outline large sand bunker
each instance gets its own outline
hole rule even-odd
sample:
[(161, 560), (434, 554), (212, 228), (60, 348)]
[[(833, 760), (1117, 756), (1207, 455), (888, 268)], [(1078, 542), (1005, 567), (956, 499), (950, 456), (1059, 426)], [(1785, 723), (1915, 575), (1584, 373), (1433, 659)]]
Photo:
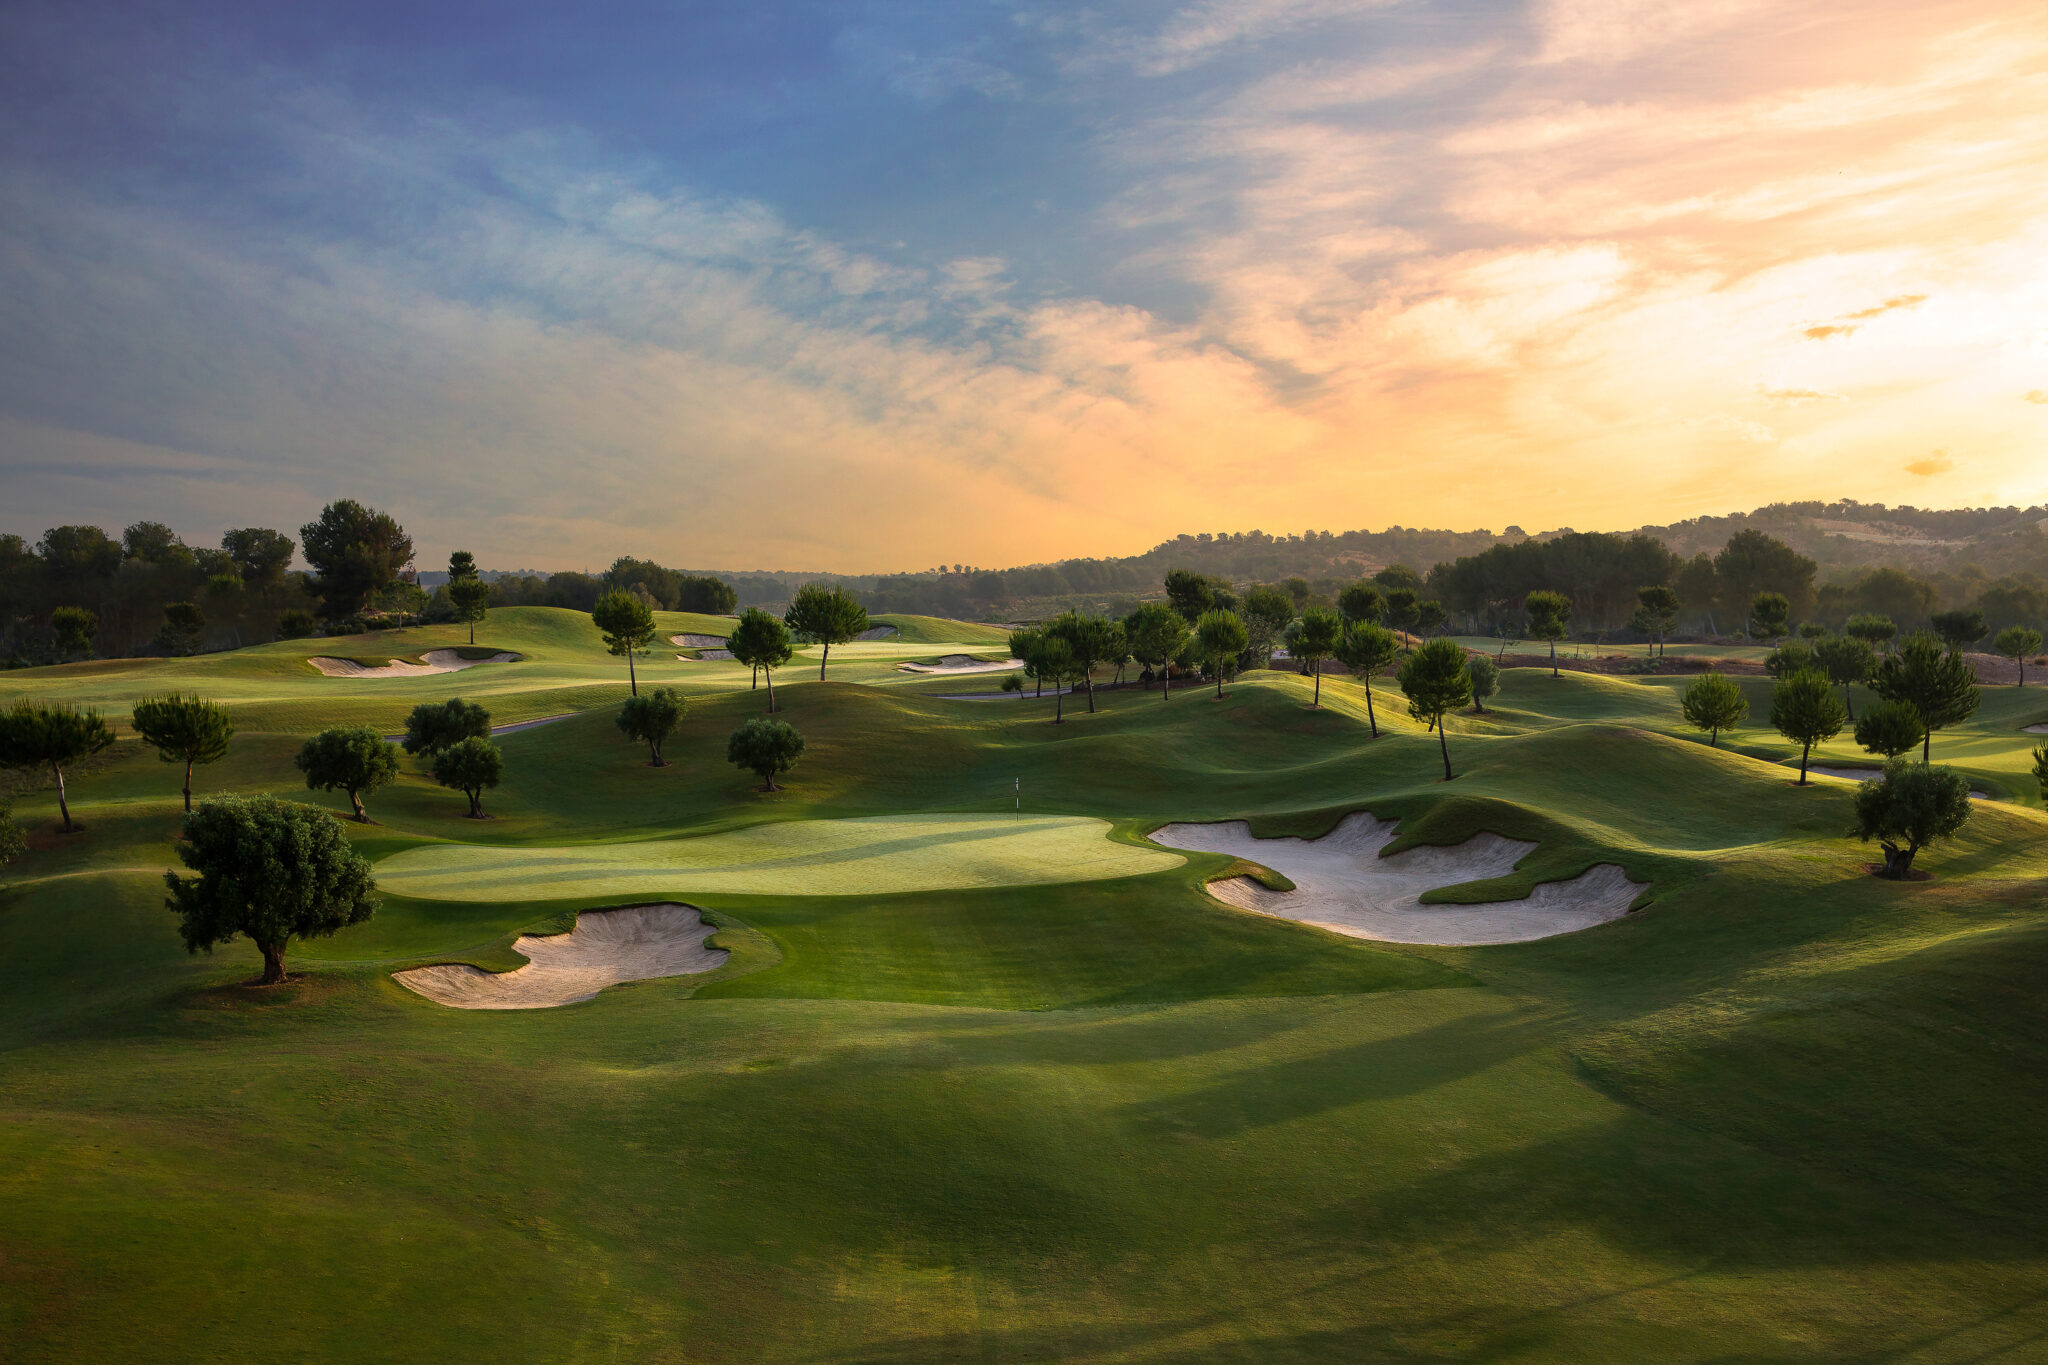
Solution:
[(1397, 824), (1358, 811), (1321, 839), (1254, 838), (1246, 822), (1166, 825), (1150, 838), (1169, 847), (1233, 855), (1271, 868), (1295, 883), (1294, 891), (1275, 892), (1244, 876), (1210, 883), (1211, 894), (1239, 908), (1316, 925), (1353, 937), (1418, 944), (1463, 945), (1529, 941), (1583, 929), (1624, 915), (1642, 889), (1617, 865), (1602, 864), (1571, 880), (1540, 884), (1526, 899), (1470, 905), (1422, 905), (1420, 898), (1425, 891), (1507, 875), (1537, 845), (1484, 832), (1452, 847), (1419, 846), (1386, 858), (1378, 854), (1393, 839)]
[(727, 643), (726, 637), (703, 634), (684, 633), (670, 636), (670, 642), (674, 645), (686, 648), (721, 648)]
[(1180, 865), (1178, 855), (1110, 840), (1110, 823), (1082, 816), (922, 815), (782, 821), (695, 837), (553, 847), (441, 844), (403, 850), (377, 864), (377, 882), (389, 892), (428, 899), (464, 901), (706, 893), (778, 895), (864, 895), (1085, 881), (1144, 874)]
[(502, 651), (482, 658), (463, 658), (456, 648), (431, 650), (422, 655), (421, 664), (394, 658), (384, 665), (366, 665), (354, 660), (316, 656), (307, 661), (325, 676), (352, 678), (398, 678), (426, 676), (460, 671), (484, 663), (504, 663), (518, 661), (522, 656), (516, 653)]
[(417, 994), (453, 1008), (489, 1010), (549, 1008), (591, 999), (605, 987), (622, 982), (703, 973), (724, 965), (729, 953), (703, 945), (716, 928), (703, 923), (696, 907), (671, 903), (584, 912), (570, 933), (541, 937), (521, 935), (513, 947), (530, 961), (509, 973), (490, 973), (465, 964), (437, 965), (396, 973), (394, 979)]
[(992, 661), (965, 654), (948, 654), (940, 657), (935, 664), (905, 663), (899, 665), (899, 670), (913, 673), (939, 675), (995, 673), (1023, 668), (1023, 661), (1014, 658)]
[(898, 634), (898, 627), (882, 625), (872, 627), (858, 634), (853, 638), (857, 641), (873, 641), (892, 637)]

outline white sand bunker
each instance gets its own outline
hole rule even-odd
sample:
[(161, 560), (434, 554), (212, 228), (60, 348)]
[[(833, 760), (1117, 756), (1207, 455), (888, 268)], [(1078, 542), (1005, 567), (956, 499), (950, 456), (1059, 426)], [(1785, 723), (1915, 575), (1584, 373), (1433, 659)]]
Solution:
[(484, 663), (505, 663), (519, 661), (523, 656), (510, 652), (500, 652), (481, 658), (463, 658), (457, 649), (450, 648), (429, 651), (422, 655), (423, 662), (417, 663), (395, 658), (380, 666), (366, 665), (354, 660), (319, 656), (309, 658), (308, 662), (325, 676), (353, 678), (396, 678), (425, 676), (459, 671)]
[(872, 641), (888, 638), (898, 634), (898, 627), (883, 625), (873, 627), (860, 633), (853, 638), (857, 641)]
[(991, 673), (1015, 670), (1023, 667), (1022, 661), (1014, 658), (992, 661), (965, 654), (948, 654), (940, 657), (936, 664), (904, 663), (899, 665), (899, 670), (913, 673), (938, 675)]
[(1358, 811), (1321, 839), (1255, 838), (1244, 821), (1168, 825), (1151, 835), (1153, 841), (1173, 848), (1230, 854), (1278, 871), (1296, 884), (1294, 892), (1275, 892), (1244, 876), (1210, 883), (1211, 894), (1239, 908), (1316, 925), (1350, 936), (1383, 941), (1437, 945), (1470, 945), (1536, 940), (1589, 927), (1623, 916), (1643, 888), (1616, 865), (1601, 864), (1570, 880), (1540, 884), (1526, 899), (1471, 905), (1423, 905), (1419, 898), (1425, 891), (1507, 875), (1537, 845), (1483, 832), (1453, 847), (1420, 846), (1383, 859), (1378, 853), (1393, 839), (1397, 824)]
[(418, 994), (453, 1008), (491, 1010), (550, 1008), (591, 999), (606, 987), (620, 982), (704, 973), (723, 965), (730, 954), (703, 945), (716, 928), (703, 923), (696, 907), (667, 903), (581, 913), (571, 933), (541, 937), (521, 935), (513, 947), (530, 961), (507, 973), (490, 973), (465, 964), (437, 965), (395, 973), (394, 980)]
[(2048, 722), (2034, 724), (2023, 727), (2024, 732), (2038, 734), (2048, 734)]
[(674, 645), (686, 648), (720, 648), (726, 644), (726, 637), (703, 634), (684, 633), (671, 636), (669, 641)]

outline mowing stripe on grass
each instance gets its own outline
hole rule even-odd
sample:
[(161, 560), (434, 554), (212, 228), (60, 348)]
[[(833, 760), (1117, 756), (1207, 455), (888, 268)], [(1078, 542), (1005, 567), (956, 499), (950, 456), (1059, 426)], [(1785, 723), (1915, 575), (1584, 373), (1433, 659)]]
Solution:
[(530, 900), (600, 895), (719, 892), (772, 895), (863, 895), (1100, 880), (1160, 871), (1181, 865), (1180, 856), (1110, 841), (1108, 822), (1091, 817), (980, 815), (912, 815), (780, 822), (692, 838), (563, 847), (440, 845), (403, 851), (377, 864), (378, 882), (388, 892), (426, 899), (465, 901), (511, 898)]

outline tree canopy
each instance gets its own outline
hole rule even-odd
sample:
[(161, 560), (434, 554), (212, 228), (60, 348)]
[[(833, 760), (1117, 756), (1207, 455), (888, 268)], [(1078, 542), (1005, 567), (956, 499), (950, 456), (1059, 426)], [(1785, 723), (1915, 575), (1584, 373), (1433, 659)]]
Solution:
[(645, 649), (657, 631), (651, 607), (627, 590), (612, 590), (600, 597), (591, 611), (592, 618), (611, 654), (626, 657), (629, 665), (629, 683), (632, 694), (637, 695), (637, 674), (634, 664), (634, 656)]
[(783, 618), (787, 627), (799, 637), (822, 644), (819, 680), (824, 681), (831, 646), (851, 641), (869, 628), (869, 617), (864, 607), (840, 585), (804, 584), (792, 598)]
[(1196, 623), (1195, 632), (1201, 656), (1215, 676), (1216, 694), (1219, 698), (1224, 695), (1223, 686), (1226, 670), (1232, 667), (1248, 646), (1249, 634), (1243, 620), (1234, 611), (1212, 610), (1203, 614)]
[(1069, 611), (1062, 614), (1042, 629), (1047, 640), (1060, 640), (1066, 644), (1075, 677), (1087, 688), (1089, 713), (1094, 714), (1095, 708), (1092, 680), (1093, 670), (1106, 664), (1119, 663), (1128, 655), (1128, 645), (1121, 624), (1102, 617)]
[(447, 586), (448, 599), (456, 621), (469, 626), (469, 644), (475, 645), (475, 626), (485, 619), (491, 598), (491, 588), (478, 577), (473, 574), (452, 578)]
[(784, 623), (761, 609), (751, 607), (742, 613), (726, 644), (735, 661), (761, 671), (767, 679), (767, 710), (771, 715), (777, 710), (773, 690), (772, 670), (785, 665), (793, 655), (793, 639), (790, 631)]
[(1748, 703), (1741, 690), (1730, 678), (1717, 672), (1707, 672), (1696, 677), (1685, 689), (1681, 698), (1681, 710), (1686, 722), (1694, 728), (1710, 733), (1710, 746), (1717, 747), (1719, 732), (1737, 728), (1748, 714)]
[(175, 846), (180, 860), (195, 876), (166, 873), (167, 907), (179, 916), (181, 935), (189, 951), (208, 950), (241, 934), (256, 944), (264, 959), (263, 984), (285, 980), (285, 954), (290, 940), (325, 936), (373, 917), (375, 885), (368, 862), (349, 845), (335, 821), (326, 812), (266, 796), (211, 798), (185, 818), (184, 838)]
[(1467, 660), (1466, 666), (1471, 685), (1473, 704), (1476, 711), (1485, 712), (1483, 701), (1496, 694), (1499, 688), (1500, 670), (1494, 659), (1484, 654), (1471, 654)]
[(399, 773), (398, 747), (384, 740), (374, 727), (367, 726), (329, 728), (305, 741), (294, 761), (310, 789), (345, 790), (350, 800), (356, 821), (369, 822), (362, 797), (395, 779)]
[(679, 691), (671, 687), (660, 687), (643, 696), (631, 696), (623, 703), (616, 721), (619, 730), (629, 738), (646, 743), (650, 754), (648, 766), (657, 767), (667, 766), (660, 749), (687, 712), (687, 701)]
[(1919, 632), (1903, 640), (1895, 651), (1881, 660), (1869, 683), (1872, 691), (1885, 700), (1906, 702), (1918, 713), (1924, 725), (1923, 762), (1930, 761), (1932, 732), (1961, 723), (1974, 713), (1979, 702), (1979, 690), (1973, 669), (1958, 654), (1944, 649), (1941, 642), (1931, 633)]
[(1885, 854), (1881, 875), (1898, 880), (1910, 876), (1914, 859), (1922, 848), (1956, 833), (1970, 817), (1969, 786), (1965, 778), (1949, 769), (1896, 758), (1888, 760), (1879, 777), (1861, 784), (1855, 797), (1856, 822), (1851, 832), (1866, 842), (1876, 838)]
[(1830, 740), (1841, 731), (1846, 721), (1845, 708), (1826, 675), (1814, 668), (1786, 674), (1778, 679), (1772, 690), (1770, 719), (1774, 727), (1789, 740), (1802, 746), (1799, 785), (1808, 783), (1807, 767), (1813, 745)]
[(1792, 604), (1785, 594), (1772, 591), (1757, 593), (1751, 600), (1748, 617), (1750, 633), (1768, 642), (1778, 640), (1788, 632)]
[(1879, 701), (1856, 720), (1853, 732), (1856, 742), (1866, 750), (1889, 759), (1905, 753), (1922, 743), (1928, 729), (1919, 713), (1910, 703), (1902, 701)]
[(1556, 642), (1566, 637), (1574, 609), (1571, 600), (1561, 593), (1549, 590), (1540, 590), (1529, 593), (1523, 606), (1528, 615), (1530, 637), (1547, 641), (1553, 670), (1553, 677), (1557, 676)]
[(468, 738), (475, 737), (489, 739), (491, 730), (491, 719), (488, 710), (480, 704), (456, 697), (439, 703), (420, 703), (408, 714), (401, 743), (407, 755), (430, 757)]
[(806, 747), (804, 737), (784, 721), (758, 716), (750, 718), (731, 734), (728, 744), (728, 761), (762, 778), (765, 793), (780, 790), (776, 777), (790, 771)]
[(72, 833), (76, 828), (69, 813), (64, 769), (113, 745), (115, 736), (97, 711), (59, 703), (20, 701), (0, 715), (0, 767), (20, 769), (47, 769), (55, 781), (64, 831)]
[(1192, 637), (1191, 629), (1183, 616), (1168, 603), (1151, 602), (1140, 605), (1123, 623), (1128, 650), (1140, 663), (1155, 671), (1162, 684), (1162, 701), (1170, 694), (1170, 675), (1173, 662), (1183, 651)]
[(139, 701), (133, 706), (131, 725), (145, 743), (158, 750), (161, 761), (184, 763), (183, 803), (186, 813), (192, 810), (191, 786), (194, 764), (210, 764), (224, 757), (235, 729), (226, 710), (219, 705), (193, 696), (175, 693)]
[(1983, 611), (1975, 609), (1957, 609), (1933, 614), (1929, 620), (1933, 630), (1951, 652), (1959, 652), (1982, 640), (1988, 632)]
[(444, 787), (464, 792), (470, 803), (468, 818), (486, 819), (481, 798), (483, 790), (497, 787), (502, 779), (503, 761), (501, 750), (487, 738), (471, 736), (435, 753), (431, 771), (437, 783)]
[(1312, 606), (1301, 617), (1298, 630), (1290, 637), (1290, 651), (1292, 656), (1308, 667), (1314, 679), (1313, 707), (1320, 707), (1321, 662), (1334, 655), (1343, 636), (1344, 624), (1336, 610)]
[(1383, 596), (1376, 584), (1362, 580), (1342, 588), (1337, 598), (1337, 607), (1347, 627), (1369, 622), (1379, 623), (1386, 607)]
[(2041, 652), (2044, 641), (2042, 633), (2029, 627), (2014, 625), (2002, 630), (1994, 640), (1994, 649), (2002, 656), (2014, 660), (2018, 668), (2018, 686), (2025, 686), (2025, 671), (2027, 659)]
[(1378, 737), (1371, 684), (1374, 678), (1391, 666), (1399, 654), (1400, 642), (1393, 632), (1375, 622), (1361, 621), (1351, 625), (1340, 639), (1335, 652), (1337, 659), (1363, 684), (1368, 710), (1369, 727), (1373, 738)]
[(1472, 701), (1471, 677), (1467, 671), (1465, 650), (1453, 640), (1437, 639), (1426, 642), (1415, 649), (1401, 669), (1398, 682), (1407, 699), (1411, 717), (1428, 721), (1438, 734), (1446, 781), (1451, 780), (1453, 775), (1443, 721), (1445, 714)]
[(413, 541), (393, 517), (349, 499), (328, 503), (316, 520), (299, 528), (303, 555), (317, 575), (314, 586), (321, 600), (323, 613), (331, 619), (350, 616), (369, 606), (379, 592), (397, 582), (414, 557)]

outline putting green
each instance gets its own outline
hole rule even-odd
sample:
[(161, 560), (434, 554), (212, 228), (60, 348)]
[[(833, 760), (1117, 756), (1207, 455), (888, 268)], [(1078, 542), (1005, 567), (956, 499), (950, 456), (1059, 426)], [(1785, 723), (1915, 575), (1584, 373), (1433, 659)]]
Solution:
[(787, 821), (697, 837), (618, 844), (544, 847), (433, 846), (400, 852), (377, 865), (378, 883), (387, 891), (417, 898), (458, 901), (717, 892), (771, 895), (861, 895), (1101, 880), (1154, 872), (1181, 865), (1180, 856), (1110, 841), (1108, 821), (1083, 817), (980, 815), (902, 815), (868, 818)]

